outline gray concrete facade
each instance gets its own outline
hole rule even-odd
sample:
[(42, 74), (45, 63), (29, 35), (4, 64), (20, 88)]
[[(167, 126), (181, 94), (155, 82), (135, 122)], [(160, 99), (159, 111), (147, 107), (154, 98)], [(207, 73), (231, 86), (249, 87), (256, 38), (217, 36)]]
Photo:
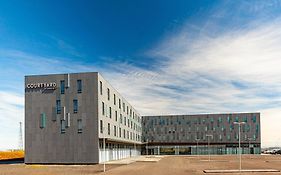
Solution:
[[(141, 143), (141, 121), (140, 116), (123, 97), (106, 82), (98, 72), (91, 72), (89, 73), (55, 74), (51, 75), (34, 75), (25, 77), (25, 163), (84, 164), (97, 163), (101, 162), (102, 156), (107, 154), (101, 154), (102, 144), (103, 138), (105, 138), (106, 144), (105, 152), (115, 154), (117, 156), (107, 156), (103, 160), (108, 160), (122, 158), (139, 153), (134, 149), (140, 149), (138, 145)], [(119, 109), (119, 98), (127, 110)], [(126, 137), (119, 136), (119, 130), (126, 132)], [(126, 123), (120, 121), (126, 117)], [(100, 132), (102, 127), (106, 133)], [(117, 110), (117, 121), (115, 115)], [(102, 120), (104, 126), (100, 125)], [(117, 104), (114, 99), (118, 100)], [(119, 117), (123, 113), (122, 118)], [(127, 122), (130, 122), (129, 127)]]
[(151, 154), (157, 154), (160, 152), (159, 147), (167, 150), (172, 147), (174, 154), (178, 154), (181, 147), (183, 154), (193, 154), (194, 150), (198, 153), (196, 149), (198, 143), (202, 154), (206, 154), (208, 142), (214, 148), (212, 152), (215, 154), (236, 154), (238, 145), (239, 134), (238, 125), (235, 125), (234, 122), (245, 122), (245, 124), (241, 126), (241, 144), (244, 149), (243, 153), (251, 153), (260, 154), (260, 148), (261, 138), (260, 135), (260, 113), (231, 113), (227, 114), (213, 114), (191, 115), (177, 115), (155, 116), (143, 116), (143, 141), (148, 143)]

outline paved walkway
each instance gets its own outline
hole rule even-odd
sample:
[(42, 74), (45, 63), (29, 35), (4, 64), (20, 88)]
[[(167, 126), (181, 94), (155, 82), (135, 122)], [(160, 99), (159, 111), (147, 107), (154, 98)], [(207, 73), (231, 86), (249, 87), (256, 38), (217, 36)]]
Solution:
[[(165, 156), (133, 156), (135, 157), (125, 158), (124, 159), (109, 161), (105, 163), (107, 164), (130, 164), (134, 162), (157, 162), (163, 158)], [(101, 164), (103, 164), (102, 162)]]
[(241, 172), (242, 173), (257, 172), (280, 172), (279, 170), (273, 169), (242, 169), (241, 171), (238, 169), (234, 169), (230, 170), (205, 170), (202, 172), (207, 173), (237, 173)]

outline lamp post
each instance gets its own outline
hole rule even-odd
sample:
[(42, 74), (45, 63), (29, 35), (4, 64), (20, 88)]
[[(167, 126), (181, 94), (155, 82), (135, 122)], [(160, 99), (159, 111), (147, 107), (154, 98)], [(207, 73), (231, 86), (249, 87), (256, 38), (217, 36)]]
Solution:
[(208, 139), (208, 150), (209, 160), (210, 162), (210, 138), (209, 140), (210, 137), (213, 138), (213, 135), (209, 134), (206, 135), (206, 136)]
[(105, 166), (106, 157), (105, 146), (105, 127), (101, 127), (103, 128), (103, 147), (104, 157), (103, 168), (103, 172), (105, 172), (106, 171)]
[(197, 157), (199, 158), (198, 146), (198, 142), (201, 140), (197, 138), (195, 139), (197, 143), (196, 151), (197, 153)]
[(239, 170), (241, 173), (241, 168), (242, 164), (241, 159), (241, 135), (240, 137), (241, 133), (240, 131), (241, 129), (241, 125), (245, 124), (245, 122), (234, 122), (232, 123), (238, 125), (239, 131)]

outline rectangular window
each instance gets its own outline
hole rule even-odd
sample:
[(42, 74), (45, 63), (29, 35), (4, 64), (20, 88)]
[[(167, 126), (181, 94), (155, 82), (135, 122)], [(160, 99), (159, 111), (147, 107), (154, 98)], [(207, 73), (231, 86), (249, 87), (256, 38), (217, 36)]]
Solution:
[(65, 92), (65, 82), (66, 81), (62, 80), (60, 82), (60, 90), (61, 94), (64, 94)]
[(126, 138), (125, 135), (126, 137), (125, 129), (123, 129), (123, 137)]
[(117, 121), (118, 115), (117, 111), (115, 111), (115, 121)]
[(77, 119), (78, 131), (78, 133), (82, 133), (82, 119)]
[(46, 126), (46, 114), (45, 113), (41, 113), (40, 116), (40, 128), (45, 128)]
[(104, 121), (100, 120), (100, 133), (103, 133), (103, 122)]
[(121, 128), (119, 128), (119, 136), (120, 138), (122, 134), (121, 133)]
[(77, 93), (82, 93), (82, 80), (77, 80)]
[(114, 93), (114, 105), (116, 105), (116, 95)]
[(114, 126), (114, 135), (115, 137), (117, 133), (116, 129), (116, 126)]
[(109, 101), (110, 99), (110, 90), (111, 89), (107, 88), (107, 95)]
[(65, 129), (66, 131), (65, 127), (66, 129), (65, 121), (66, 120), (61, 120), (61, 133), (65, 133)]
[(126, 117), (124, 117), (124, 124), (126, 127)]
[(102, 104), (102, 115), (105, 115), (105, 106), (103, 101)]
[(127, 105), (127, 116), (129, 113), (129, 109)]
[(110, 135), (110, 123), (108, 123), (108, 135)]
[(70, 127), (70, 113), (66, 113), (66, 126), (67, 128)]
[(120, 114), (120, 122), (122, 125), (122, 114)]
[(73, 112), (76, 113), (78, 112), (78, 101), (79, 100), (75, 99), (73, 101)]
[(125, 112), (125, 103), (123, 101), (123, 112)]
[(100, 81), (100, 95), (104, 94), (103, 93), (103, 88), (102, 81)]
[(121, 109), (121, 100), (119, 98), (119, 109)]
[(112, 118), (112, 109), (113, 108), (109, 107), (109, 117)]
[(57, 112), (55, 113), (60, 114), (61, 112), (61, 101), (60, 100), (56, 100), (56, 110)]

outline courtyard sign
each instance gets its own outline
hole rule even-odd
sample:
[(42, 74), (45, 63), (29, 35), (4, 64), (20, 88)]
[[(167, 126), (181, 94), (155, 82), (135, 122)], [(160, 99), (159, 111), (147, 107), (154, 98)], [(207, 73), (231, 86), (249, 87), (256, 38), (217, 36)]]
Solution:
[(50, 82), (52, 83), (30, 83), (26, 85), (26, 88), (29, 89), (56, 89), (56, 83), (54, 82)]

